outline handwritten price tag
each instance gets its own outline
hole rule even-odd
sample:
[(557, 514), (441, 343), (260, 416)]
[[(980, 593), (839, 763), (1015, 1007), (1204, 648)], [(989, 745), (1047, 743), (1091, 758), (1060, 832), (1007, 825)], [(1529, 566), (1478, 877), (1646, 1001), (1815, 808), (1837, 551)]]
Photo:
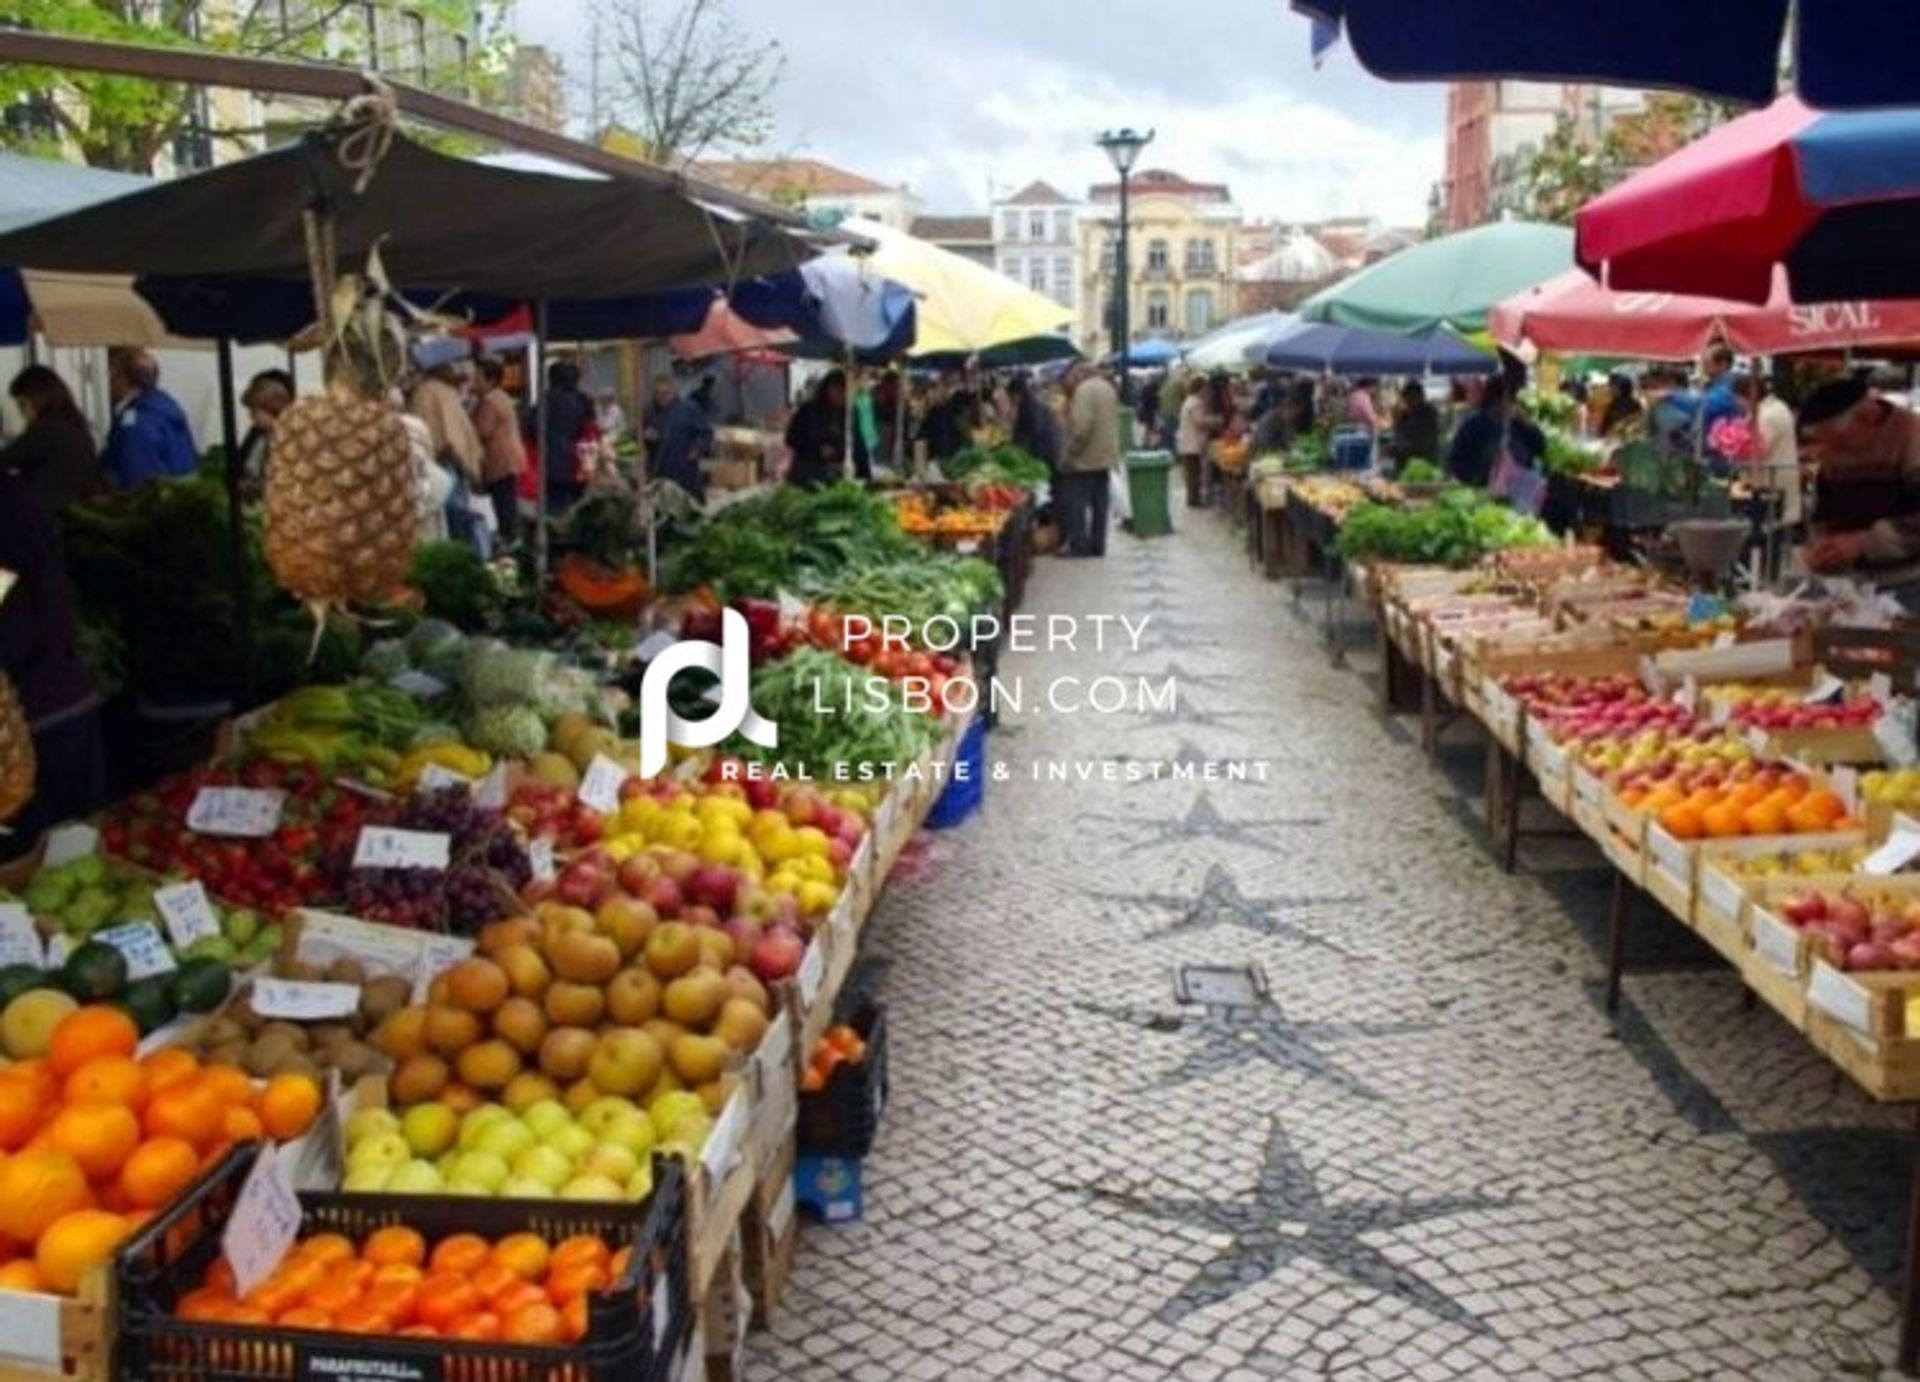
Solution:
[(241, 1190), (222, 1236), (222, 1250), (234, 1273), (236, 1293), (244, 1296), (278, 1269), (298, 1235), (301, 1223), (301, 1207), (273, 1143), (263, 1143), (257, 1160)]
[(42, 965), (45, 961), (44, 947), (31, 915), (25, 907), (18, 903), (0, 903), (0, 964), (8, 965), (17, 964)]
[(444, 695), (448, 689), (445, 683), (426, 673), (415, 670), (407, 670), (396, 675), (390, 680), (390, 685), (417, 700), (434, 700)]
[(134, 922), (99, 931), (92, 938), (119, 949), (127, 960), (129, 982), (176, 970), (177, 964), (157, 926), (149, 922)]
[(414, 999), (416, 1003), (423, 1002), (434, 979), (472, 953), (474, 942), (456, 937), (433, 935), (424, 938), (417, 958), (414, 979)]
[(419, 775), (416, 786), (419, 791), (430, 792), (452, 787), (472, 789), (476, 780), (439, 764), (427, 764)]
[(580, 801), (590, 809), (603, 815), (612, 813), (618, 809), (620, 802), (620, 790), (629, 776), (627, 770), (618, 763), (602, 754), (596, 754), (590, 763), (577, 794)]
[(554, 846), (552, 840), (538, 839), (531, 842), (528, 848), (529, 859), (533, 879), (540, 881), (553, 881), (556, 876), (556, 870)]
[(482, 810), (503, 810), (508, 800), (506, 763), (500, 762), (495, 764), (491, 770), (475, 789), (474, 804)]
[(262, 1017), (299, 1021), (322, 1021), (350, 1016), (358, 1011), (362, 992), (358, 985), (326, 982), (295, 981), (264, 977), (256, 980), (252, 986), (249, 1003), (255, 1013)]
[(72, 822), (55, 827), (46, 834), (42, 861), (45, 866), (52, 867), (96, 854), (99, 848), (99, 834), (95, 826), (82, 822)]
[(362, 829), (357, 841), (353, 864), (357, 868), (445, 870), (451, 861), (451, 837), (444, 833), (369, 826)]
[(286, 795), (278, 790), (220, 787), (207, 787), (199, 790), (189, 811), (187, 821), (188, 828), (200, 834), (245, 838), (261, 838), (271, 835), (279, 827)]
[(202, 939), (217, 938), (223, 934), (219, 920), (202, 884), (196, 880), (166, 886), (155, 890), (154, 901), (174, 947), (185, 948)]

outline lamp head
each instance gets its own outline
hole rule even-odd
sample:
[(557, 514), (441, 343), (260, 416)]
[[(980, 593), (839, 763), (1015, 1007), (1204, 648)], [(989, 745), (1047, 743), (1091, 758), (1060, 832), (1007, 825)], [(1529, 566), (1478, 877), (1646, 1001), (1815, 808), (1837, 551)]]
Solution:
[(1154, 138), (1154, 131), (1150, 130), (1143, 134), (1128, 127), (1108, 131), (1099, 136), (1097, 143), (1108, 155), (1114, 167), (1123, 177), (1130, 174), (1142, 151)]

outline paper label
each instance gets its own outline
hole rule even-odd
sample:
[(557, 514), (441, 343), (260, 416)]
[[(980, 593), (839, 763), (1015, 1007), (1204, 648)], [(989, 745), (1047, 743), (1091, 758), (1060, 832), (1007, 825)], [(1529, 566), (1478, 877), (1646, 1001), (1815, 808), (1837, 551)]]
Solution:
[(1809, 1005), (1863, 1036), (1873, 1036), (1871, 995), (1860, 985), (1821, 960), (1813, 965), (1807, 995)]
[(1858, 868), (1861, 873), (1876, 876), (1888, 876), (1899, 872), (1920, 857), (1920, 832), (1907, 828), (1905, 818), (1897, 818), (1894, 828), (1887, 841), (1865, 859)]
[(717, 1182), (723, 1179), (739, 1160), (739, 1146), (746, 1119), (746, 1098), (737, 1090), (711, 1128), (702, 1152), (701, 1161), (711, 1180)]
[(506, 763), (496, 762), (485, 778), (481, 780), (474, 792), (474, 805), (483, 810), (503, 810), (508, 800)]
[(1723, 631), (1715, 636), (1712, 646), (1716, 651), (1733, 647), (1737, 640), (1736, 635), (1731, 631)]
[(390, 685), (417, 700), (433, 700), (445, 695), (448, 689), (447, 685), (436, 677), (421, 671), (410, 669), (394, 676), (390, 681)]
[(1845, 695), (1845, 683), (1831, 673), (1823, 670), (1813, 686), (1809, 690), (1804, 698), (1805, 703), (1816, 704), (1838, 702)]
[(471, 790), (476, 786), (474, 779), (437, 763), (428, 763), (417, 778), (416, 791), (431, 792), (453, 787)]
[(452, 837), (442, 832), (428, 832), (386, 827), (367, 826), (360, 831), (353, 860), (354, 868), (445, 870), (450, 862)]
[(412, 978), (422, 945), (421, 933), (384, 926), (313, 909), (303, 909), (298, 912), (300, 927), (296, 955), (302, 961), (324, 967), (342, 958), (353, 959), (384, 974)]
[(158, 927), (150, 922), (135, 922), (100, 930), (91, 938), (110, 945), (120, 950), (127, 959), (129, 982), (176, 970), (177, 963)]
[(472, 953), (473, 942), (463, 938), (438, 935), (423, 936), (414, 976), (414, 1002), (423, 1001), (433, 980)]
[(50, 867), (97, 854), (99, 850), (99, 832), (95, 827), (84, 822), (69, 822), (50, 829), (45, 836), (42, 865)]
[(603, 754), (596, 754), (589, 765), (577, 793), (578, 799), (590, 809), (603, 815), (611, 814), (618, 809), (620, 802), (620, 790), (629, 776), (625, 768)]
[(1771, 742), (1768, 732), (1757, 727), (1747, 729), (1743, 737), (1745, 744), (1755, 755), (1763, 757), (1768, 753)]
[(1753, 915), (1752, 937), (1756, 953), (1771, 966), (1788, 977), (1798, 977), (1801, 972), (1800, 934), (1795, 928), (1764, 911), (1756, 910)]
[(63, 1349), (61, 1323), (63, 1299), (52, 1294), (14, 1290), (0, 1290), (0, 1354), (9, 1360), (30, 1364), (56, 1377), (63, 1373)]
[(1710, 700), (1708, 714), (1709, 722), (1716, 728), (1725, 727), (1732, 719), (1734, 708), (1731, 698), (1721, 697)]
[(236, 1294), (245, 1296), (277, 1269), (298, 1237), (302, 1211), (298, 1199), (272, 1142), (265, 1142), (238, 1196), (222, 1236), (222, 1250), (234, 1273)]
[(816, 937), (810, 941), (795, 974), (795, 982), (802, 1006), (810, 1008), (817, 997), (824, 978), (825, 965), (824, 946), (821, 940)]
[(14, 902), (0, 902), (0, 965), (25, 964), (43, 966), (45, 962), (45, 948), (31, 915), (24, 905)]
[(1744, 902), (1743, 886), (1734, 878), (1721, 870), (1703, 867), (1700, 873), (1699, 890), (1702, 901), (1729, 920), (1737, 920)]
[(1831, 769), (1831, 787), (1837, 797), (1841, 800), (1849, 815), (1857, 814), (1859, 807), (1859, 770), (1853, 766), (1840, 765)]
[(174, 948), (183, 949), (200, 940), (221, 937), (223, 933), (218, 916), (202, 884), (196, 880), (161, 887), (154, 891), (154, 901)]
[(1697, 679), (1691, 674), (1684, 678), (1681, 688), (1674, 697), (1676, 703), (1690, 712), (1696, 711), (1699, 700), (1699, 687)]
[(654, 633), (640, 643), (634, 651), (635, 658), (644, 663), (650, 663), (675, 646), (679, 640), (675, 634), (662, 630)]
[(1647, 832), (1647, 840), (1651, 851), (1664, 869), (1681, 880), (1691, 877), (1694, 846), (1689, 842), (1680, 840), (1656, 825)]
[(285, 1019), (291, 1021), (322, 1021), (350, 1016), (358, 1011), (361, 995), (360, 985), (340, 983), (297, 981), (263, 977), (254, 981), (249, 1000), (250, 1006), (260, 1017)]
[(532, 879), (539, 881), (553, 881), (556, 876), (554, 842), (544, 839), (536, 839), (529, 843), (528, 850)]
[(1912, 767), (1920, 759), (1920, 752), (1916, 748), (1916, 702), (1902, 696), (1887, 703), (1883, 712), (1871, 725), (1873, 736), (1890, 765), (1896, 768)]
[(187, 828), (199, 833), (218, 836), (244, 838), (261, 838), (271, 835), (279, 827), (286, 793), (277, 790), (224, 787), (207, 787), (199, 790), (187, 816)]
[(1868, 680), (1868, 692), (1871, 698), (1884, 704), (1892, 698), (1893, 688), (1891, 677), (1885, 673), (1873, 673)]
[(57, 968), (63, 965), (76, 947), (73, 939), (64, 933), (56, 933), (46, 941), (46, 967)]

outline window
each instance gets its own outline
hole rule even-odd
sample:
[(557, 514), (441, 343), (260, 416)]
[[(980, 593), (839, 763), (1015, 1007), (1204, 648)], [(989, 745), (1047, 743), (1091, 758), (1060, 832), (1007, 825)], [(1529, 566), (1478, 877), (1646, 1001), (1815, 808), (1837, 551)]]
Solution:
[(1146, 325), (1149, 329), (1163, 330), (1168, 327), (1170, 316), (1170, 301), (1169, 294), (1163, 290), (1152, 290), (1147, 297)]
[(1208, 289), (1200, 289), (1189, 292), (1186, 297), (1185, 332), (1191, 336), (1204, 334), (1212, 329), (1214, 322), (1214, 293)]
[(1151, 271), (1165, 272), (1168, 267), (1169, 254), (1167, 241), (1163, 239), (1154, 239), (1149, 242), (1147, 256), (1147, 268)]
[(1047, 219), (1044, 212), (1031, 212), (1028, 217), (1028, 238), (1035, 241), (1045, 241), (1047, 237)]
[(1001, 222), (1002, 238), (1009, 241), (1016, 241), (1020, 239), (1020, 217), (1018, 211), (1007, 211), (1002, 214)]
[(1063, 243), (1070, 243), (1072, 239), (1072, 212), (1065, 210), (1058, 210), (1053, 213), (1054, 225), (1054, 240)]
[(428, 68), (427, 30), (425, 18), (418, 14), (403, 15), (402, 28), (404, 46), (400, 59), (401, 70), (412, 75), (417, 79), (424, 79)]
[(1044, 294), (1048, 291), (1048, 260), (1046, 256), (1036, 255), (1029, 261), (1027, 284), (1033, 291)]
[(382, 33), (380, 23), (380, 6), (376, 4), (366, 4), (361, 7), (363, 19), (365, 54), (364, 60), (376, 73), (385, 66), (385, 54), (382, 47)]
[(1186, 268), (1189, 273), (1210, 274), (1215, 271), (1215, 244), (1209, 239), (1192, 239), (1186, 243)]
[(1056, 257), (1053, 263), (1051, 296), (1056, 302), (1070, 307), (1074, 302), (1073, 263), (1071, 256), (1062, 255)]
[(1025, 260), (1018, 256), (1009, 256), (1003, 262), (1003, 272), (1005, 276), (1017, 282), (1024, 281)]

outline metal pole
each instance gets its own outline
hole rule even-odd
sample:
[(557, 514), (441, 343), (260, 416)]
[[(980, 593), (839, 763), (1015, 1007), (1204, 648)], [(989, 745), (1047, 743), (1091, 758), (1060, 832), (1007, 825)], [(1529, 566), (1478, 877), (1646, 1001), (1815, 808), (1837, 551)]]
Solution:
[(1130, 170), (1122, 168), (1119, 174), (1119, 233), (1117, 249), (1117, 303), (1115, 313), (1115, 326), (1120, 364), (1119, 394), (1122, 404), (1132, 404), (1132, 391), (1130, 373), (1130, 296), (1129, 196)]
[(903, 363), (896, 366), (895, 375), (898, 386), (896, 390), (896, 427), (893, 452), (893, 463), (897, 472), (905, 476), (906, 425), (907, 421), (907, 376)]
[(255, 691), (255, 660), (253, 656), (253, 618), (245, 550), (245, 521), (242, 492), (242, 467), (233, 366), (232, 340), (222, 336), (217, 343), (217, 364), (228, 515), (228, 553), (239, 655), (238, 703), (243, 709), (253, 706)]
[(535, 392), (535, 421), (536, 451), (539, 461), (536, 490), (535, 535), (535, 573), (536, 589), (544, 600), (549, 559), (548, 516), (548, 476), (556, 459), (549, 455), (548, 436), (549, 401), (546, 376), (549, 322), (548, 303), (543, 299), (535, 304), (535, 337), (530, 349), (531, 377), (528, 384)]

